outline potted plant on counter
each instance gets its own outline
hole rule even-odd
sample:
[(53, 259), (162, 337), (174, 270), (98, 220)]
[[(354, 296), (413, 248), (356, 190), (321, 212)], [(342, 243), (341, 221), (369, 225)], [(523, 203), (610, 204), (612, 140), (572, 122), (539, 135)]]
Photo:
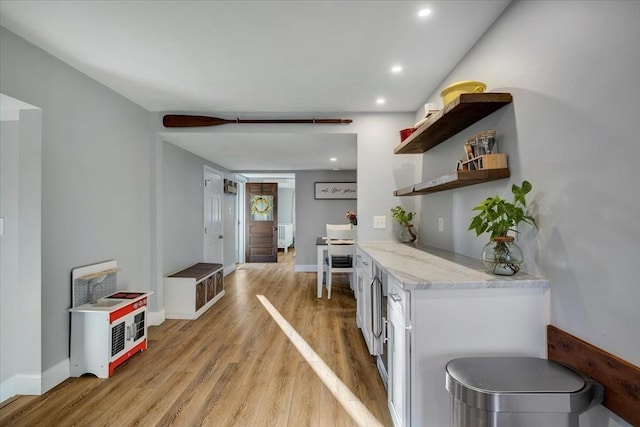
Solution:
[(415, 212), (407, 212), (400, 206), (396, 206), (390, 209), (394, 218), (400, 225), (401, 229), (399, 237), (402, 242), (407, 243), (414, 242), (417, 238), (417, 234), (414, 227), (411, 223), (412, 220), (416, 214)]
[(513, 202), (508, 202), (499, 196), (489, 197), (472, 209), (479, 212), (471, 221), (468, 230), (475, 230), (478, 236), (485, 232), (490, 232), (490, 241), (484, 248), (482, 254), (482, 260), (489, 272), (499, 275), (514, 275), (520, 271), (524, 259), (522, 251), (514, 241), (514, 236), (508, 236), (509, 232), (518, 233), (517, 226), (522, 222), (530, 224), (537, 228), (536, 220), (526, 210), (526, 196), (532, 189), (531, 183), (525, 180), (521, 186), (513, 184), (511, 190), (513, 194)]

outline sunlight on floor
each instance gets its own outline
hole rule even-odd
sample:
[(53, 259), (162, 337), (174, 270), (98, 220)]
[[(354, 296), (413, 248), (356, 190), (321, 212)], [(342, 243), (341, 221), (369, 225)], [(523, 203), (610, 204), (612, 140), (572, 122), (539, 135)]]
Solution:
[(323, 382), (356, 423), (361, 426), (374, 427), (383, 426), (365, 406), (348, 388), (322, 360), (317, 354), (273, 306), (265, 296), (261, 295), (256, 295), (265, 308), (316, 373)]

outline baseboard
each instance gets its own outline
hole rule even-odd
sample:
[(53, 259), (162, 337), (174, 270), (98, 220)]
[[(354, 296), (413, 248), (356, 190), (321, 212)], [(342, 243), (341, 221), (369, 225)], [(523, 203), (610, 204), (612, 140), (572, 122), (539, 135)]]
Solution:
[(40, 395), (41, 387), (41, 376), (38, 374), (18, 374), (0, 384), (0, 401), (4, 401), (16, 395)]
[(40, 395), (45, 393), (70, 377), (70, 360), (67, 358), (45, 371), (41, 374), (37, 373), (31, 374), (18, 374), (0, 384), (0, 403), (16, 395)]
[(70, 377), (70, 360), (71, 359), (67, 358), (50, 368), (43, 372), (42, 377), (42, 384), (41, 393), (43, 394)]
[(159, 310), (161, 311), (152, 312), (148, 312), (148, 326), (157, 326), (162, 324), (166, 318), (164, 309)]
[(0, 402), (3, 402), (8, 399), (16, 395), (15, 386), (15, 376), (0, 383)]
[(226, 276), (236, 270), (236, 264), (234, 264), (224, 267), (223, 271), (223, 275)]
[(295, 265), (295, 272), (317, 272), (317, 265), (313, 264), (315, 265)]

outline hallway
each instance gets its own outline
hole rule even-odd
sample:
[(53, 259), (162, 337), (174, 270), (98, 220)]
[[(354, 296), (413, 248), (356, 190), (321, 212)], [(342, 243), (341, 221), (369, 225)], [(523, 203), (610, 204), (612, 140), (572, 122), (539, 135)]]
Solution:
[(0, 410), (0, 425), (23, 426), (43, 425), (192, 426), (200, 425), (217, 426), (349, 426), (358, 425), (347, 413), (288, 339), (255, 295), (263, 295), (279, 312), (351, 391), (384, 426), (391, 426), (384, 387), (355, 322), (355, 300), (347, 283), (334, 286), (331, 300), (315, 298), (316, 273), (294, 273), (294, 251), (285, 254), (279, 251), (279, 261), (259, 270), (238, 270), (225, 277), (226, 295), (197, 321), (167, 320), (161, 325), (149, 328), (149, 350), (133, 357), (116, 371), (113, 377), (103, 381), (92, 376), (69, 379), (42, 396), (22, 396), (6, 402)]

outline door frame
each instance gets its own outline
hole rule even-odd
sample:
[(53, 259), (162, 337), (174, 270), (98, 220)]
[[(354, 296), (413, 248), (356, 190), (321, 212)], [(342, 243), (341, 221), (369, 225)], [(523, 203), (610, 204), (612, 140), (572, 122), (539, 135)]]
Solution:
[[(206, 234), (204, 229), (204, 225), (206, 220), (206, 195), (207, 189), (205, 183), (208, 175), (214, 174), (220, 176), (220, 194), (221, 196), (218, 215), (219, 213), (221, 232), (224, 237), (224, 221), (223, 210), (224, 196), (223, 187), (224, 173), (208, 165), (204, 165), (203, 170), (203, 205), (202, 203), (203, 225), (202, 233), (203, 239), (202, 243), (203, 245), (203, 258), (205, 262), (208, 262), (206, 258), (207, 254), (207, 245)], [(220, 254), (220, 258), (219, 262), (224, 266), (224, 253), (225, 245), (223, 236), (222, 240)]]
[(235, 175), (235, 180), (237, 183), (236, 206), (236, 225), (235, 229), (236, 235), (236, 244), (235, 248), (236, 256), (236, 263), (245, 263), (245, 208), (245, 185), (247, 181), (246, 177), (239, 175)]
[(0, 119), (3, 135), (0, 139), (0, 187), (0, 217), (5, 218), (0, 236), (0, 288), (4, 297), (9, 296), (0, 312), (0, 334), (3, 344), (0, 355), (0, 368), (6, 377), (0, 383), (0, 401), (4, 401), (16, 395), (40, 395), (66, 379), (69, 374), (62, 369), (55, 369), (58, 365), (47, 370), (46, 376), (42, 369), (42, 213), (42, 110), (38, 107), (0, 93)]

